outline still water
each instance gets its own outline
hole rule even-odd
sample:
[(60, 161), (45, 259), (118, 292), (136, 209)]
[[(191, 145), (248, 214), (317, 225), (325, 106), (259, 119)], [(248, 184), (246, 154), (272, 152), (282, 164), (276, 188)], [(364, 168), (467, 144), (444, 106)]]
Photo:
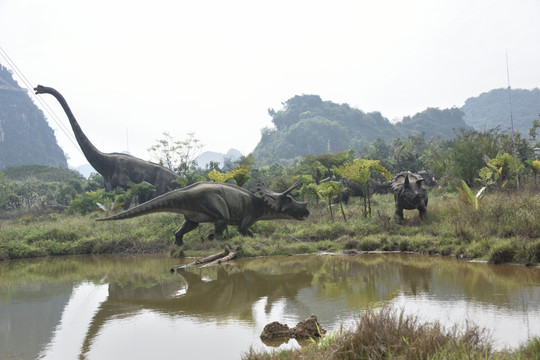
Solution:
[(258, 337), (268, 322), (277, 321), (293, 326), (314, 313), (326, 331), (352, 325), (356, 316), (367, 308), (392, 307), (420, 317), (424, 321), (438, 320), (448, 326), (471, 321), (490, 330), (495, 348), (516, 347), (532, 336), (540, 336), (540, 269), (511, 266), (494, 266), (447, 258), (402, 254), (365, 254), (353, 256), (327, 255), (240, 259), (229, 264), (202, 269), (192, 269), (169, 273), (170, 268), (185, 261), (160, 255), (128, 257), (114, 256), (65, 257), (5, 262), (0, 263), (0, 359), (153, 359), (238, 359), (251, 348), (299, 347), (295, 340), (282, 344), (265, 344)]

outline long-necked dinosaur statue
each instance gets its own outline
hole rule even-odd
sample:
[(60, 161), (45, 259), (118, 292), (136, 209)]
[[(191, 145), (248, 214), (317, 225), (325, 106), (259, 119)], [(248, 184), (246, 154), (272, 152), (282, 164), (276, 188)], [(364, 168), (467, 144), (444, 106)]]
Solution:
[(131, 218), (157, 212), (170, 212), (184, 214), (185, 220), (175, 235), (175, 244), (179, 246), (183, 244), (183, 236), (198, 227), (199, 223), (209, 222), (214, 223), (216, 236), (220, 237), (227, 225), (236, 225), (242, 235), (253, 235), (249, 228), (253, 224), (259, 220), (286, 219), (305, 220), (309, 215), (306, 203), (295, 201), (290, 192), (302, 184), (298, 181), (283, 193), (277, 193), (270, 190), (260, 181), (257, 190), (259, 197), (247, 190), (232, 184), (204, 182), (197, 183), (184, 188), (172, 191), (125, 211), (107, 218), (97, 219), (97, 221), (116, 220)]
[(93, 167), (98, 172), (104, 177), (105, 187), (107, 191), (111, 191), (119, 187), (126, 189), (133, 185), (145, 181), (152, 184), (156, 189), (150, 198), (163, 194), (175, 187), (173, 181), (179, 177), (172, 171), (162, 166), (130, 155), (119, 153), (104, 153), (100, 151), (94, 146), (83, 132), (73, 114), (64, 97), (56, 90), (52, 88), (39, 85), (35, 88), (36, 94), (41, 94), (45, 93), (53, 95), (58, 101), (64, 110), (68, 118), (77, 141), (86, 158)]

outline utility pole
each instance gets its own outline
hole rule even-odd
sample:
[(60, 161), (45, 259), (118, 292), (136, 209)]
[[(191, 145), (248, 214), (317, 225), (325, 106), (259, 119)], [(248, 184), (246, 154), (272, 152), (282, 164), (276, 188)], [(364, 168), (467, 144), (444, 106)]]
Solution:
[(507, 76), (508, 83), (509, 105), (510, 114), (511, 126), (511, 131), (512, 143), (514, 159), (516, 178), (516, 183), (518, 191), (519, 189), (519, 179), (517, 161), (516, 148), (515, 144), (514, 131), (514, 126), (512, 110), (512, 102), (511, 93), (510, 78), (509, 74), (508, 55), (507, 50), (506, 52), (506, 56)]

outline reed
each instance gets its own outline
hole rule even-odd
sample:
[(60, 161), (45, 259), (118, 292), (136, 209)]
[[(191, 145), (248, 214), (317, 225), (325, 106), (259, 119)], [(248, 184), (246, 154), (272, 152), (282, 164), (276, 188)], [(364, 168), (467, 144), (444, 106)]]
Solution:
[(439, 322), (424, 322), (417, 316), (407, 316), (404, 312), (385, 308), (379, 310), (367, 310), (360, 314), (354, 326), (350, 329), (340, 329), (336, 332), (331, 332), (318, 341), (314, 341), (301, 348), (289, 350), (257, 351), (252, 349), (241, 358), (245, 360), (309, 359), (313, 360), (350, 359), (454, 359), (537, 359), (540, 355), (540, 339), (536, 338), (532, 339), (526, 344), (515, 350), (494, 351), (491, 345), (489, 335), (485, 329), (468, 323), (463, 327), (454, 326), (445, 329)]

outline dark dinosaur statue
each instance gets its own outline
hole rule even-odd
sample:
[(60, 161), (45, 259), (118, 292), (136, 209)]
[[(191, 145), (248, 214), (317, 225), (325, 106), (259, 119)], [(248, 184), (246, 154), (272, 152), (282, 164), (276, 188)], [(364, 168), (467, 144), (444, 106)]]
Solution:
[(45, 93), (53, 95), (58, 101), (64, 110), (68, 118), (77, 141), (86, 158), (93, 167), (98, 172), (103, 176), (106, 190), (111, 191), (119, 187), (127, 190), (131, 186), (145, 181), (153, 185), (156, 189), (150, 198), (163, 194), (175, 187), (173, 181), (179, 177), (172, 171), (160, 165), (125, 154), (119, 153), (104, 153), (98, 150), (90, 141), (83, 132), (64, 98), (59, 92), (52, 88), (39, 85), (35, 88), (36, 94), (41, 94)]
[(434, 175), (429, 171), (425, 170), (421, 170), (416, 173), (424, 179), (424, 180), (423, 184), (428, 187), (432, 187), (437, 186), (439, 185), (437, 180), (436, 180)]
[(183, 214), (185, 219), (179, 230), (175, 233), (175, 244), (179, 246), (183, 244), (183, 236), (198, 227), (199, 223), (210, 222), (214, 223), (216, 236), (220, 238), (227, 225), (236, 225), (242, 235), (254, 236), (249, 227), (259, 220), (284, 219), (292, 219), (303, 220), (310, 215), (306, 203), (295, 201), (290, 192), (302, 184), (298, 181), (283, 193), (276, 193), (270, 190), (260, 181), (257, 187), (260, 198), (247, 190), (232, 184), (205, 182), (196, 183), (185, 188), (174, 190), (116, 215), (107, 218), (97, 219), (98, 221), (126, 219), (157, 212), (171, 212)]
[(337, 182), (341, 182), (343, 187), (343, 191), (332, 200), (332, 204), (337, 204), (340, 202), (347, 204), (351, 196), (354, 197), (363, 197), (365, 196), (361, 186), (347, 178), (338, 179), (336, 176), (332, 175), (332, 176), (326, 178), (319, 181), (319, 183), (325, 183), (331, 181)]
[(400, 172), (390, 182), (390, 186), (394, 194), (395, 204), (395, 209), (394, 218), (397, 224), (401, 224), (403, 220), (403, 209), (411, 210), (418, 209), (420, 218), (424, 218), (427, 211), (428, 198), (427, 191), (423, 184), (424, 179), (420, 175), (409, 172)]

